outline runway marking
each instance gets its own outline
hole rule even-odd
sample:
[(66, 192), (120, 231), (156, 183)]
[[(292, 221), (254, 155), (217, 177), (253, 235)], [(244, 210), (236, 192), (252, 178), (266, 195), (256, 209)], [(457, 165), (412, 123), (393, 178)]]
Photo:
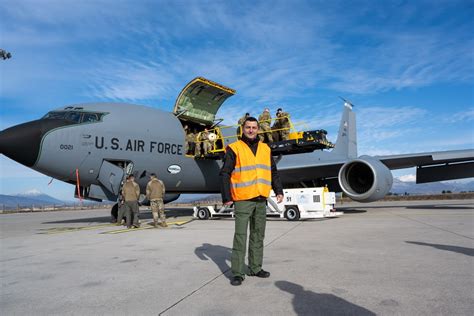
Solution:
[(107, 224), (95, 225), (88, 226), (76, 227), (57, 227), (46, 229), (42, 229), (45, 231), (37, 234), (57, 234), (61, 233), (77, 231), (86, 230), (91, 230), (99, 228), (102, 228), (114, 226), (117, 224), (111, 223)]
[[(148, 222), (146, 223), (142, 223), (140, 227), (138, 228), (128, 228), (116, 230), (109, 231), (100, 233), (101, 234), (117, 234), (130, 232), (144, 230), (151, 229), (155, 229), (155, 228), (151, 223), (153, 222)], [(167, 222), (168, 226), (174, 225), (177, 226), (182, 226), (194, 220), (195, 219), (191, 219), (183, 221)], [(159, 229), (167, 229), (160, 226)]]
[[(47, 229), (42, 232), (37, 233), (39, 234), (45, 234), (49, 235), (80, 231), (97, 229), (118, 226), (114, 223), (108, 223), (110, 224), (94, 225), (90, 226), (74, 227), (56, 227)], [(151, 222), (144, 222), (140, 228), (130, 229), (121, 229), (100, 233), (103, 234), (113, 234), (126, 232), (130, 231), (150, 229), (155, 227), (149, 224), (153, 223)], [(183, 225), (194, 220), (193, 218), (188, 220), (182, 221), (168, 222), (168, 225), (182, 226)]]

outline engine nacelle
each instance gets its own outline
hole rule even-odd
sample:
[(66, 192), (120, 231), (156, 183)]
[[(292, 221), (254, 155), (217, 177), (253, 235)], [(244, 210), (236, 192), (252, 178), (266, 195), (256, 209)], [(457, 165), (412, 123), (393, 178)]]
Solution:
[(381, 199), (389, 192), (392, 187), (393, 181), (393, 177), (391, 171), (381, 162), (375, 158), (368, 156), (362, 156), (357, 159), (345, 163), (340, 169), (338, 177), (339, 183), (344, 193), (352, 199), (361, 202), (372, 202)]
[(165, 195), (163, 201), (165, 203), (169, 203), (176, 200), (180, 197), (180, 194), (174, 193), (165, 193)]

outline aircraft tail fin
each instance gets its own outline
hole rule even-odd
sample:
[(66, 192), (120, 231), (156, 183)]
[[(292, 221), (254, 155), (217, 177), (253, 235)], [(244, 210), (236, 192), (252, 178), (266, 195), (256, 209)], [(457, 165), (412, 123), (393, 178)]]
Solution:
[(336, 154), (351, 158), (357, 158), (357, 144), (356, 125), (356, 121), (355, 114), (352, 110), (353, 105), (348, 101), (344, 100), (344, 108), (343, 113), (340, 124), (337, 140), (335, 144), (335, 147), (332, 152)]

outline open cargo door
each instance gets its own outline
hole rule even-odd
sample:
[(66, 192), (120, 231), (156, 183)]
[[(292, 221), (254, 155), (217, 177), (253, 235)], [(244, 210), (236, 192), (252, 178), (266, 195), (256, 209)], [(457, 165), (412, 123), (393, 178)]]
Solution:
[(124, 173), (123, 169), (105, 160), (104, 160), (100, 169), (98, 177), (98, 181), (109, 191), (114, 195), (118, 195), (121, 188), (121, 183), (123, 179)]
[(226, 99), (235, 94), (235, 90), (229, 88), (216, 83), (202, 77), (197, 77), (188, 83), (181, 92), (178, 97), (175, 104), (173, 113), (181, 119), (209, 126), (213, 125), (215, 120), (215, 116), (220, 107)]

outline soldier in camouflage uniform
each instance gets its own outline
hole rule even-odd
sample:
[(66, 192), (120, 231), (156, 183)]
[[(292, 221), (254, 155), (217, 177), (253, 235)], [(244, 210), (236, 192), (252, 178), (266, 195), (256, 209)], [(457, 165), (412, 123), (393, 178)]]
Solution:
[(192, 154), (194, 151), (195, 142), (194, 144), (195, 139), (195, 135), (191, 129), (190, 129), (186, 124), (184, 128), (185, 132), (185, 154), (188, 155), (192, 155)]
[(129, 175), (125, 184), (122, 189), (122, 193), (124, 200), (124, 206), (126, 211), (127, 225), (128, 229), (132, 227), (132, 216), (133, 218), (133, 225), (136, 229), (140, 226), (139, 219), (139, 208), (138, 201), (140, 193), (140, 189), (138, 184), (134, 180), (134, 175)]
[(273, 142), (273, 139), (270, 125), (271, 121), (271, 116), (268, 108), (265, 108), (263, 112), (259, 117), (258, 119), (259, 123), (259, 128), (261, 132), (259, 135), (260, 141), (265, 142), (265, 138), (267, 138), (269, 142)]
[[(196, 149), (195, 151), (196, 157), (205, 156), (207, 155), (210, 150), (212, 150), (212, 144), (210, 140), (209, 139), (209, 132), (207, 128), (205, 128), (204, 131), (199, 134), (199, 137), (198, 142), (196, 145)], [(202, 149), (201, 151), (201, 147), (202, 145)]]
[(280, 130), (279, 132), (280, 140), (288, 140), (289, 138), (290, 130), (289, 113), (285, 112), (282, 111), (282, 107), (277, 110), (278, 124), (278, 126)]
[(164, 211), (164, 204), (163, 199), (165, 192), (165, 187), (163, 182), (157, 178), (156, 174), (152, 173), (150, 176), (150, 180), (147, 185), (146, 190), (146, 196), (150, 202), (152, 212), (153, 216), (154, 225), (155, 229), (158, 225), (158, 216), (160, 219), (160, 223), (159, 225), (163, 227), (167, 227), (166, 218)]
[(118, 211), (116, 225), (121, 227), (124, 217), (126, 217), (126, 210), (122, 193), (119, 194), (118, 203)]

